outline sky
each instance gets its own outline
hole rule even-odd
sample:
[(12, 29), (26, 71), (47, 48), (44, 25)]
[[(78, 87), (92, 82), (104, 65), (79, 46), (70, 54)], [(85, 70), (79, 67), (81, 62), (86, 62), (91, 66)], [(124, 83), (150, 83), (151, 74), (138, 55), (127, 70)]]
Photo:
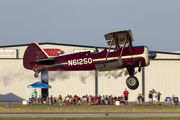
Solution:
[(134, 40), (133, 45), (138, 46), (143, 45), (148, 46), (148, 48), (154, 51), (170, 52), (175, 51), (180, 51), (180, 40), (179, 36), (180, 32), (180, 0), (0, 0), (0, 46), (12, 45), (27, 44), (34, 42), (40, 43), (47, 42), (80, 45), (93, 46), (108, 47), (108, 46), (105, 40), (104, 35), (110, 32), (126, 29), (131, 29), (133, 36)]

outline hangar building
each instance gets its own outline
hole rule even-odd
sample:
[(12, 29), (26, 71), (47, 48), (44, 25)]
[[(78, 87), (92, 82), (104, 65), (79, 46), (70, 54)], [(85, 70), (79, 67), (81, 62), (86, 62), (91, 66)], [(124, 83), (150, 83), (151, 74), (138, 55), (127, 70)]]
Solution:
[[(150, 65), (142, 69), (140, 73), (137, 71), (135, 76), (139, 79), (139, 87), (135, 90), (131, 90), (127, 88), (126, 83), (126, 79), (128, 76), (126, 72), (126, 69), (114, 71), (98, 72), (98, 79), (95, 79), (95, 71), (58, 71), (42, 72), (37, 79), (34, 76), (34, 72), (26, 69), (23, 66), (23, 55), (28, 45), (29, 44), (24, 44), (20, 45), (0, 46), (0, 101), (16, 101), (29, 100), (33, 91), (33, 88), (27, 88), (27, 86), (33, 83), (38, 81), (42, 81), (52, 86), (50, 90), (37, 88), (37, 94), (40, 95), (45, 94), (50, 96), (57, 97), (60, 95), (64, 97), (68, 95), (75, 95), (82, 96), (87, 94), (92, 96), (97, 95), (106, 95), (121, 96), (126, 87), (129, 92), (129, 101), (135, 101), (139, 93), (143, 93), (145, 96), (145, 101), (148, 102), (148, 94), (150, 90), (154, 89), (162, 94), (161, 97), (161, 101), (164, 101), (165, 97), (172, 97), (174, 94), (176, 97), (180, 97), (180, 82), (179, 78), (180, 64), (180, 54), (176, 53), (158, 52), (156, 50), (157, 56), (155, 59), (151, 61)], [(76, 45), (53, 43), (40, 43), (40, 47), (44, 49), (50, 56), (60, 56), (76, 52), (80, 52), (84, 51), (91, 50), (96, 47), (101, 51), (103, 49), (107, 49), (102, 47), (94, 46), (88, 46)]]

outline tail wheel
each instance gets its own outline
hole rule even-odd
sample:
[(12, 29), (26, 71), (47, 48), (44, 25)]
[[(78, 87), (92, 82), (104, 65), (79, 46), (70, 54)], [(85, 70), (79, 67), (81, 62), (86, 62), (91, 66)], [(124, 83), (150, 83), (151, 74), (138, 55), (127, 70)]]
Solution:
[(38, 73), (35, 73), (34, 76), (36, 79), (38, 77)]
[(134, 76), (130, 76), (126, 79), (126, 83), (129, 89), (134, 90), (138, 88), (139, 84), (138, 79)]
[(37, 78), (39, 75), (40, 71), (35, 71), (34, 77)]

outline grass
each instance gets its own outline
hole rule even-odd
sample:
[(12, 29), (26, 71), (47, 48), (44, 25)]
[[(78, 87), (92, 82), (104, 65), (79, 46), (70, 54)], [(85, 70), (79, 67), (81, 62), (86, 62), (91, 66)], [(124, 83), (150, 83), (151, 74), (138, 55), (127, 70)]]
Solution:
[(90, 105), (92, 106), (86, 105), (81, 106), (77, 105), (12, 105), (12, 107), (11, 108), (7, 108), (7, 105), (0, 105), (0, 113), (146, 113), (172, 113), (172, 112), (176, 113), (180, 113), (180, 106), (170, 106), (166, 105), (156, 106), (139, 105), (133, 106), (122, 106), (98, 105)]
[(179, 120), (180, 118), (180, 117), (0, 117), (0, 120), (13, 120), (11, 119), (16, 120)]

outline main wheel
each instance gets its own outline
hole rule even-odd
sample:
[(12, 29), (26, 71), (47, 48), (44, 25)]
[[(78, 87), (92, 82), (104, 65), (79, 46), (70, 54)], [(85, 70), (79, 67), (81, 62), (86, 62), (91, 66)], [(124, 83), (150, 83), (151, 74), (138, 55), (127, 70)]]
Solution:
[(134, 76), (130, 76), (126, 79), (126, 83), (129, 89), (134, 90), (138, 88), (139, 84), (138, 79)]

